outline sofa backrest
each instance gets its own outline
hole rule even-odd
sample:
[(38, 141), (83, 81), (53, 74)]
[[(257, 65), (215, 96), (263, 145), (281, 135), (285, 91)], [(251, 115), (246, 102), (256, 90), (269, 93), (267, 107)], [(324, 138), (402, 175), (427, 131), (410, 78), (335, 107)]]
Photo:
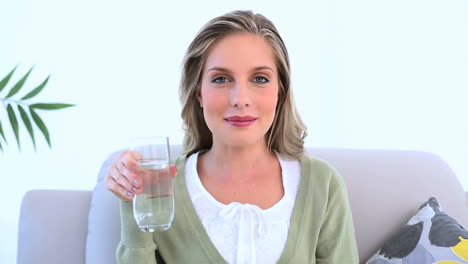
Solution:
[[(468, 204), (465, 192), (453, 172), (445, 162), (436, 155), (424, 152), (412, 151), (384, 150), (332, 149), (327, 148), (317, 149), (308, 148), (309, 154), (327, 162), (337, 169), (346, 182), (353, 216), (360, 258), (363, 263), (382, 246), (384, 242), (400, 229), (419, 208), (419, 206), (431, 197), (436, 197), (444, 210), (463, 225), (468, 227)], [(112, 154), (104, 163), (98, 176), (98, 181), (93, 192), (88, 220), (88, 233), (86, 247), (86, 263), (91, 264), (115, 263), (115, 250), (120, 238), (120, 221), (118, 199), (106, 189), (103, 183), (103, 179), (107, 174), (107, 169), (119, 154), (119, 151)], [(181, 145), (171, 146), (172, 157), (178, 157), (181, 153)]]
[(360, 258), (362, 263), (372, 255), (391, 237), (418, 211), (419, 207), (431, 197), (436, 197), (445, 212), (464, 226), (468, 226), (468, 207), (467, 196), (456, 176), (446, 163), (439, 157), (431, 153), (415, 151), (385, 150), (327, 149), (311, 149), (310, 153), (315, 156), (327, 161), (343, 176), (347, 186), (353, 217)]

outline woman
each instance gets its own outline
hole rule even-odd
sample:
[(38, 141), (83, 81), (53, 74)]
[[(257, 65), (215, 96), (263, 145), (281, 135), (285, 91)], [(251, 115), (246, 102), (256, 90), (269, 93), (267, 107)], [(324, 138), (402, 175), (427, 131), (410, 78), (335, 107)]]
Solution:
[(136, 172), (135, 153), (125, 151), (110, 168), (106, 181), (107, 188), (121, 199), (122, 235), (117, 251), (118, 263), (152, 263), (161, 258), (168, 263), (358, 263), (352, 219), (343, 180), (329, 165), (306, 155), (303, 147), (306, 129), (295, 109), (290, 84), (289, 60), (286, 48), (274, 25), (263, 16), (249, 11), (235, 11), (209, 21), (201, 30), (190, 45), (185, 57), (180, 89), (180, 95), (183, 106), (182, 115), (186, 132), (184, 142), (184, 155), (178, 159), (172, 170), (174, 177), (176, 211), (172, 227), (165, 232), (145, 233), (140, 231), (133, 218), (131, 200), (134, 195), (141, 192), (141, 179)]

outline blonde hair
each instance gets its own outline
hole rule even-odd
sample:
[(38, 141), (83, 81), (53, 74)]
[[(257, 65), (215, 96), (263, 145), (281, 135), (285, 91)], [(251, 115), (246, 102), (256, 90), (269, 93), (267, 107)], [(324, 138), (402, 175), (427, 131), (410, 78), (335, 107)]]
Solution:
[(279, 91), (275, 115), (272, 125), (266, 134), (267, 146), (270, 151), (275, 151), (290, 159), (299, 159), (304, 153), (304, 139), (307, 135), (307, 129), (296, 110), (290, 85), (290, 67), (288, 54), (284, 43), (273, 23), (261, 14), (255, 14), (251, 11), (243, 11), (237, 10), (213, 19), (203, 26), (189, 46), (183, 61), (183, 67), (179, 90), (180, 98), (183, 107), (181, 115), (184, 123), (185, 136), (183, 145), (184, 153), (188, 156), (201, 150), (211, 149), (212, 143), (212, 134), (205, 122), (202, 109), (197, 99), (200, 89), (203, 70), (209, 49), (215, 41), (235, 33), (251, 33), (264, 38), (272, 47), (278, 71)]

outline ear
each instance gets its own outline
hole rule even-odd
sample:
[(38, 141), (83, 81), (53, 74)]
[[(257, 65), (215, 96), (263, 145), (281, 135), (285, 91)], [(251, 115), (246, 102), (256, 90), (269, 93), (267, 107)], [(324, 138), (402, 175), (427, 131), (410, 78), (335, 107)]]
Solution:
[(201, 94), (201, 90), (200, 88), (198, 89), (197, 90), (196, 96), (198, 101), (201, 108), (203, 108), (203, 99)]

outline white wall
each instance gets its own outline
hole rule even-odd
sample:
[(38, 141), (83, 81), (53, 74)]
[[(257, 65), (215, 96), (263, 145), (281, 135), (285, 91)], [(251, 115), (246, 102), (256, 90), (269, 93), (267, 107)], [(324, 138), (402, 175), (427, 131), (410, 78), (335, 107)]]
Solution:
[(387, 1), (363, 0), (307, 1), (292, 3), (264, 1), (238, 1), (230, 3), (215, 1), (193, 1), (169, 3), (160, 1), (98, 1), (18, 0), (1, 3), (0, 8), (0, 78), (6, 75), (15, 65), (20, 64), (12, 82), (18, 80), (32, 65), (36, 65), (22, 93), (28, 92), (51, 73), (49, 85), (34, 101), (74, 103), (78, 106), (69, 109), (41, 113), (51, 133), (53, 147), (50, 151), (37, 129), (38, 151), (34, 152), (28, 136), (22, 126), (23, 151), (18, 152), (4, 111), (0, 104), (0, 118), (9, 141), (8, 149), (0, 155), (0, 179), (4, 180), (1, 194), (2, 212), (0, 218), (0, 263), (14, 263), (16, 258), (17, 226), (21, 198), (28, 189), (92, 189), (101, 163), (111, 151), (124, 147), (128, 137), (137, 134), (169, 134), (173, 143), (182, 143), (178, 86), (181, 59), (187, 46), (200, 27), (211, 18), (234, 9), (252, 9), (267, 16), (275, 23), (289, 48), (292, 66), (292, 82), (299, 110), (309, 127), (308, 145), (323, 147), (414, 149), (437, 153), (445, 159), (457, 174), (464, 187), (468, 191), (468, 139), (467, 105), (468, 65), (468, 5), (464, 0), (435, 1), (431, 0), (399, 0)]

